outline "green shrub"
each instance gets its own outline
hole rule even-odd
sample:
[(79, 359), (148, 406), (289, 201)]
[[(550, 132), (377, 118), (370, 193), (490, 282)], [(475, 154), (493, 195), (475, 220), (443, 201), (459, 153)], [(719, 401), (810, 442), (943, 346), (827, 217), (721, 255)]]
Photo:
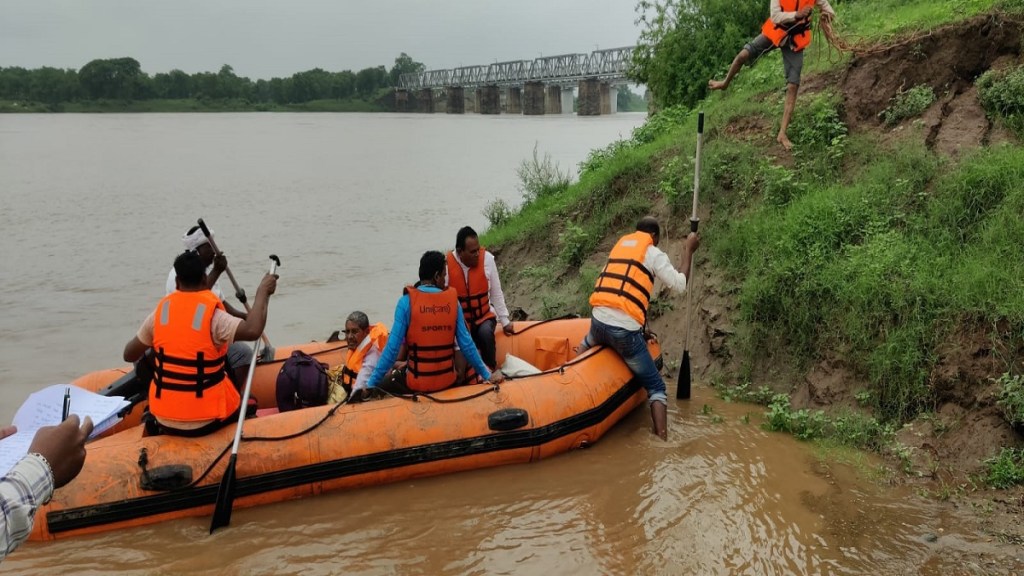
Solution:
[(523, 196), (525, 204), (529, 204), (541, 198), (561, 192), (567, 189), (572, 180), (568, 172), (562, 172), (557, 163), (552, 160), (549, 153), (545, 153), (542, 159), (538, 154), (538, 149), (535, 144), (531, 158), (523, 160), (517, 169), (517, 175), (520, 181), (520, 190)]
[(559, 236), (559, 241), (561, 248), (559, 256), (566, 265), (573, 267), (579, 266), (589, 254), (592, 248), (591, 241), (591, 236), (583, 228), (576, 224), (570, 222)]
[(886, 126), (895, 126), (905, 119), (920, 115), (935, 102), (936, 98), (934, 91), (930, 86), (922, 84), (905, 91), (900, 90), (890, 101), (890, 105), (879, 114)]
[(1024, 66), (1011, 70), (990, 70), (981, 75), (976, 82), (982, 104), (990, 116), (1002, 118), (1007, 126), (1019, 136), (1024, 138)]
[(995, 380), (1000, 387), (999, 395), (997, 403), (1002, 410), (1004, 418), (1012, 425), (1016, 426), (1024, 424), (1024, 378), (1020, 375), (1011, 376), (1008, 372), (1003, 374)]
[(482, 213), (488, 220), (491, 227), (499, 226), (508, 221), (515, 213), (505, 200), (499, 198), (493, 200), (485, 206)]
[(1003, 448), (998, 455), (985, 461), (988, 468), (986, 481), (990, 486), (1001, 489), (1006, 489), (1018, 485), (1024, 484), (1024, 449)]

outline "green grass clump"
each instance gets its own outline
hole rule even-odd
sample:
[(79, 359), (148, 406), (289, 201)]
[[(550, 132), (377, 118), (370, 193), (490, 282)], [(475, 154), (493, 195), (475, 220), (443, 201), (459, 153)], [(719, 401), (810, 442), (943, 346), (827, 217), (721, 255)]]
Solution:
[(986, 482), (994, 488), (1005, 489), (1024, 484), (1024, 449), (1003, 448), (998, 455), (986, 460), (987, 471)]
[(934, 103), (936, 98), (934, 91), (930, 86), (921, 84), (906, 91), (900, 91), (891, 99), (890, 105), (880, 114), (885, 125), (892, 127), (906, 119), (918, 116)]
[(802, 440), (824, 440), (835, 444), (879, 451), (893, 443), (896, 431), (892, 425), (883, 423), (872, 417), (847, 411), (837, 416), (830, 416), (820, 410), (791, 409), (789, 396), (785, 394), (777, 394), (772, 399), (765, 414), (764, 428), (768, 430), (789, 433)]
[(981, 75), (976, 82), (982, 104), (990, 116), (999, 118), (1020, 137), (1024, 138), (1024, 66), (1011, 70), (990, 70)]
[(997, 403), (1000, 407), (1007, 422), (1014, 426), (1024, 425), (1024, 378), (1020, 375), (1011, 375), (1008, 372), (1001, 375), (996, 381), (1000, 388)]

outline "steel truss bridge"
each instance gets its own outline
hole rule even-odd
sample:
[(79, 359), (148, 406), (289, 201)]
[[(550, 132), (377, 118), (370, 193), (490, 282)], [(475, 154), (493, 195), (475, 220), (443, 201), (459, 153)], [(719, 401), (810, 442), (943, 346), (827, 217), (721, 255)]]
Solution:
[(452, 87), (475, 88), (485, 86), (519, 86), (533, 82), (555, 85), (571, 85), (581, 80), (594, 78), (611, 83), (626, 82), (626, 73), (632, 61), (634, 46), (593, 51), (590, 55), (582, 53), (543, 57), (532, 60), (521, 60), (440, 70), (431, 70), (420, 73), (408, 73), (400, 75), (398, 90), (419, 90)]

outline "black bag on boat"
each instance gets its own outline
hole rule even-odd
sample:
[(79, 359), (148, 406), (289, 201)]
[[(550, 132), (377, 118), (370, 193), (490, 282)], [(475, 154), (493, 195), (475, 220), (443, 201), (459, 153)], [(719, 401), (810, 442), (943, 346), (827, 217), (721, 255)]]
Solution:
[(282, 412), (313, 406), (323, 405), (327, 403), (329, 391), (329, 383), (327, 373), (328, 366), (299, 350), (295, 350), (285, 361), (277, 377), (276, 384), (276, 396), (278, 409)]

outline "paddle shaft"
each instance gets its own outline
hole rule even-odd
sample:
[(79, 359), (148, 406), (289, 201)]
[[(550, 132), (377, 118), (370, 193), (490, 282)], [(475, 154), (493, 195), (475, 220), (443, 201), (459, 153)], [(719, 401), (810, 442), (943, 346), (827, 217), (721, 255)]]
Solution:
[[(219, 490), (210, 529), (210, 534), (218, 527), (229, 525), (234, 497), (235, 467), (249, 399), (250, 395), (257, 357), (259, 352), (259, 340), (254, 345), (254, 349), (239, 409), (239, 415), (228, 464), (225, 470)], [(272, 255), (271, 259), (270, 274), (275, 274), (279, 261), (277, 257)]]
[[(225, 266), (225, 272), (228, 276), (232, 285), (235, 290), (235, 296), (241, 302), (247, 313), (251, 312), (251, 308), (247, 301), (246, 295), (244, 291), (239, 285), (228, 266)], [(206, 237), (216, 255), (221, 253), (214, 240), (208, 228), (202, 218), (199, 218), (198, 224)], [(272, 347), (269, 340), (265, 333), (260, 336), (266, 348)]]
[[(686, 332), (683, 355), (677, 380), (676, 399), (689, 399), (691, 394), (692, 373), (688, 348), (691, 332), (692, 320), (691, 316), (692, 290), (695, 264), (691, 258), (687, 281)], [(698, 232), (699, 220), (697, 213), (700, 182), (702, 151), (702, 142), (704, 123), (704, 114), (702, 110), (698, 115), (697, 141), (696, 150), (692, 211), (690, 219), (690, 231), (694, 233)]]

